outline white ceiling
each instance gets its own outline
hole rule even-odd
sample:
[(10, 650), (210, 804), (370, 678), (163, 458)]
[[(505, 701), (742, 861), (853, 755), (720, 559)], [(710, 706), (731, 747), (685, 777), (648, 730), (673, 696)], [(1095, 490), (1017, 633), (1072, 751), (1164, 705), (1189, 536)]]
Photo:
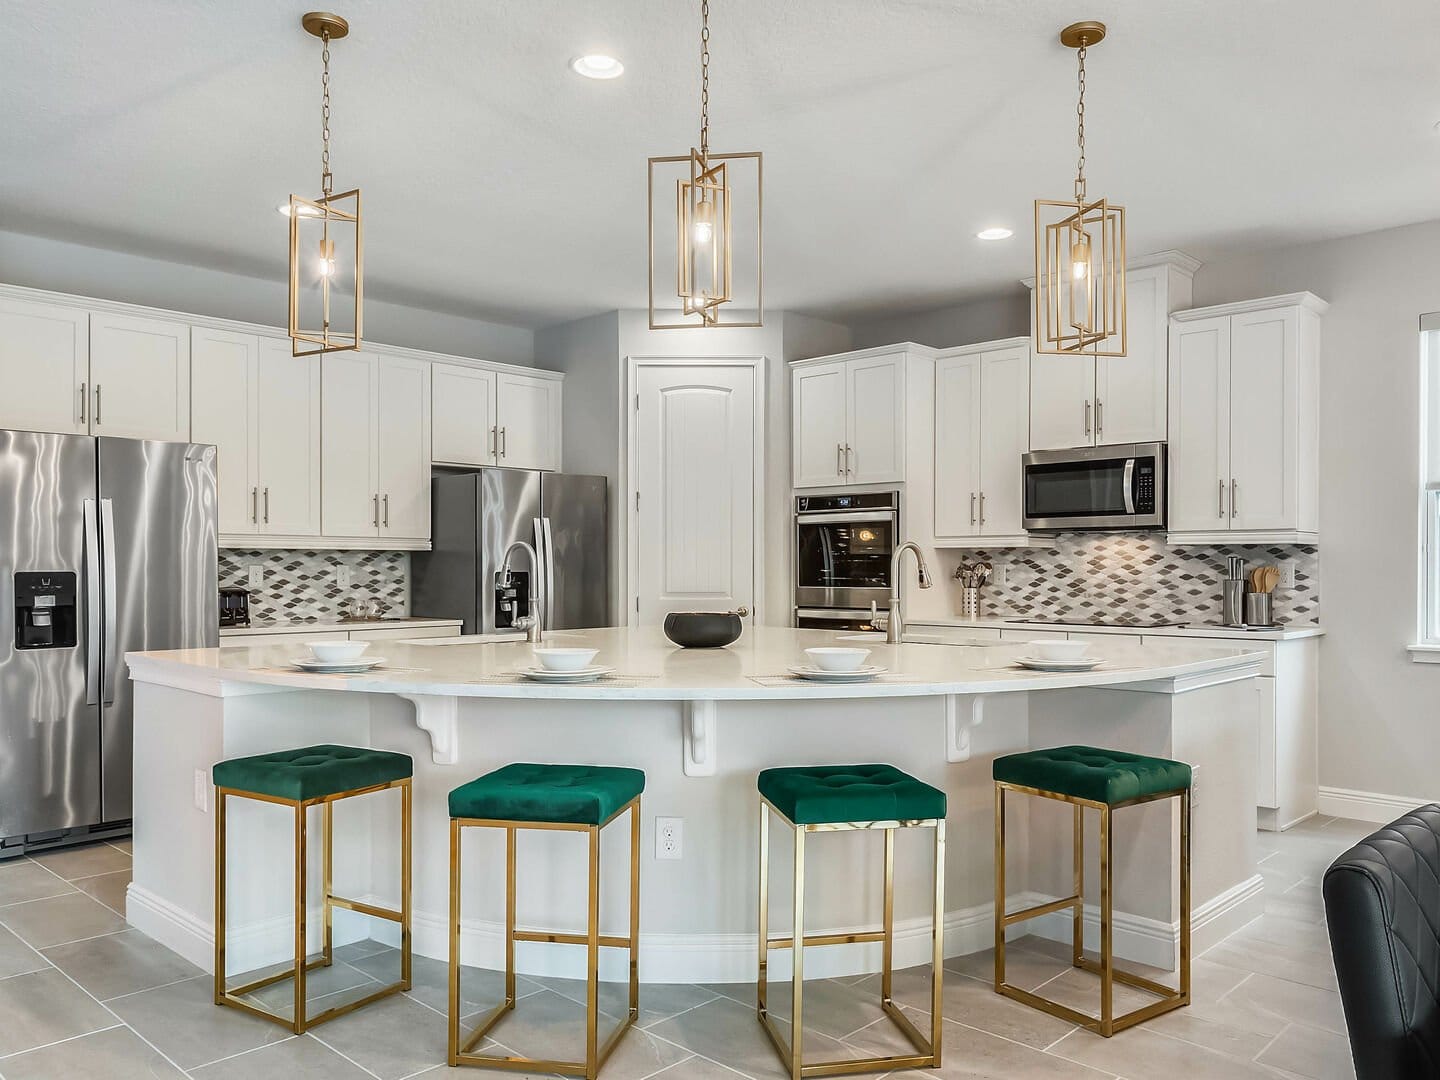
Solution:
[[(1059, 27), (1081, 17), (1107, 20), (1112, 36), (1091, 53), (1088, 102), (1090, 190), (1128, 206), (1131, 253), (1179, 247), (1198, 255), (1353, 233), (1440, 216), (1440, 5), (1431, 0), (830, 0), (712, 0), (712, 149), (765, 152), (767, 304), (845, 318), (920, 308), (994, 293), (1029, 273), (1031, 199), (1067, 195), (1073, 171), (1074, 56), (1055, 41)], [(368, 296), (533, 326), (645, 301), (645, 157), (686, 152), (696, 137), (698, 0), (334, 0), (353, 32), (332, 49), (336, 186), (364, 188)], [(285, 220), (273, 210), (291, 191), (312, 196), (318, 187), (318, 43), (298, 28), (305, 0), (64, 0), (42, 4), (0, 1), (0, 227), (269, 276), (284, 276)], [(567, 69), (569, 57), (594, 50), (621, 56), (628, 70), (614, 82), (583, 81)], [(994, 223), (1015, 228), (1012, 241), (984, 245), (973, 234)]]

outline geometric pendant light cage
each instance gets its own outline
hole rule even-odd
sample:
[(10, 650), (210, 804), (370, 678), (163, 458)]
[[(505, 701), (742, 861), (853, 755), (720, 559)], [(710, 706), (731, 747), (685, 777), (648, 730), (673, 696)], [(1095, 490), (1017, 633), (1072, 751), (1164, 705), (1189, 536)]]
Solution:
[(312, 200), (292, 194), (285, 209), (289, 218), (289, 333), (294, 356), (360, 349), (362, 342), (363, 275), (363, 230), (360, 189), (334, 193), (330, 162), (330, 42), (348, 35), (348, 21), (327, 12), (309, 12), (302, 17), (303, 29), (322, 40), (322, 163), (321, 196)]
[(1077, 140), (1079, 149), (1073, 199), (1034, 201), (1035, 227), (1034, 349), (1041, 354), (1082, 354), (1092, 356), (1125, 356), (1127, 351), (1126, 278), (1126, 229), (1124, 208), (1087, 195), (1085, 176), (1085, 65), (1087, 49), (1103, 39), (1107, 30), (1102, 22), (1078, 22), (1061, 32), (1061, 43), (1078, 51), (1079, 97), (1077, 108)]

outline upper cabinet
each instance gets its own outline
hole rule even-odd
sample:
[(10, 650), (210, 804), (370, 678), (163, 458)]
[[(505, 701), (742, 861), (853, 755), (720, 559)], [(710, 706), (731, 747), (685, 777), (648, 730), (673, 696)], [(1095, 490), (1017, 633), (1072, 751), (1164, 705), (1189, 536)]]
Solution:
[(436, 464), (463, 466), (503, 465), (507, 467), (556, 471), (561, 467), (561, 380), (550, 373), (525, 374), (437, 362), (433, 368), (433, 458)]
[(496, 391), (496, 430), (494, 437), (498, 464), (512, 468), (557, 471), (561, 468), (561, 382), (553, 376), (531, 375), (510, 371), (498, 375)]
[(1165, 440), (1167, 436), (1167, 343), (1169, 314), (1191, 304), (1193, 274), (1199, 264), (1187, 256), (1172, 252), (1132, 262), (1126, 276), (1127, 354), (1122, 357), (1094, 357), (1082, 354), (1056, 356), (1036, 354), (1031, 358), (1030, 401), (1030, 449), (1039, 450)]
[[(822, 487), (900, 482), (906, 480), (906, 421), (908, 373), (912, 358), (923, 347), (902, 345), (791, 365), (792, 416), (792, 475), (795, 488)], [(929, 350), (924, 350), (925, 364), (929, 365)]]
[(969, 546), (982, 540), (987, 546), (1027, 543), (1023, 526), (1023, 485), (1022, 460), (1029, 438), (1030, 350), (1028, 338), (1021, 338), (943, 351), (936, 358), (934, 405), (934, 533), (937, 546)]
[(82, 435), (88, 431), (89, 313), (84, 309), (27, 300), (0, 298), (0, 385), (6, 389), (0, 395), (0, 428)]
[(481, 466), (494, 464), (497, 434), (496, 413), (496, 373), (491, 370), (452, 364), (435, 364), (432, 370), (432, 456), (435, 463), (460, 466)]
[(1320, 321), (1329, 304), (1308, 292), (1178, 313), (1171, 318), (1169, 360), (1172, 392), (1169, 410), (1169, 538), (1176, 543), (1315, 543), (1318, 539), (1318, 396)]

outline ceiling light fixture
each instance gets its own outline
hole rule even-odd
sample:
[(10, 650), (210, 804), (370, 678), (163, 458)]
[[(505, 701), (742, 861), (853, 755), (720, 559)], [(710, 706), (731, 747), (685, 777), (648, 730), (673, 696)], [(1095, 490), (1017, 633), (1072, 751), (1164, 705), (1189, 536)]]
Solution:
[[(709, 73), (710, 51), (709, 0), (702, 0), (700, 46), (701, 74), (700, 146), (684, 156), (650, 157), (648, 197), (649, 221), (649, 324), (651, 329), (729, 326), (762, 326), (763, 157), (759, 152), (712, 154), (709, 149)], [(675, 176), (674, 240), (676, 255), (674, 297), (679, 301), (678, 312), (668, 301), (657, 319), (655, 246), (657, 222), (656, 185), (666, 185)], [(753, 319), (722, 320), (721, 310), (735, 302), (734, 254), (747, 258), (752, 247), (755, 261), (753, 308), (743, 308)], [(746, 224), (740, 248), (735, 245), (735, 211), (742, 211)], [(662, 229), (670, 228), (664, 220), (658, 223)], [(753, 213), (753, 235), (748, 227)], [(743, 310), (731, 305), (729, 311)]]
[(983, 229), (976, 234), (977, 238), (984, 241), (997, 241), (1007, 239), (1013, 236), (1013, 230), (1003, 227), (992, 227)]
[(1073, 200), (1035, 200), (1035, 253), (1036, 259), (1034, 345), (1039, 354), (1126, 355), (1125, 210), (1104, 200), (1087, 197), (1085, 172), (1085, 104), (1087, 48), (1105, 39), (1105, 24), (1088, 20), (1070, 25), (1060, 32), (1060, 42), (1078, 54), (1077, 163)]
[(363, 260), (360, 189), (334, 194), (330, 162), (330, 42), (344, 37), (350, 32), (347, 20), (328, 12), (308, 12), (301, 18), (304, 30), (322, 40), (322, 195), (313, 201), (292, 194), (284, 211), (289, 218), (289, 332), (295, 357), (361, 348)]
[(586, 78), (598, 80), (607, 80), (618, 78), (625, 70), (622, 62), (614, 57), (602, 54), (588, 54), (574, 57), (570, 62), (571, 69), (576, 73)]

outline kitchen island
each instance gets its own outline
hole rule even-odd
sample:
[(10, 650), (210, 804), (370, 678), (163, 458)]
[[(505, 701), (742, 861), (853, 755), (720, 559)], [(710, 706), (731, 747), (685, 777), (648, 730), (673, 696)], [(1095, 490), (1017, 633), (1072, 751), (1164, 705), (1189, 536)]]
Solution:
[[(838, 643), (834, 633), (754, 626), (727, 650), (680, 650), (651, 628), (553, 632), (548, 644), (594, 647), (616, 675), (595, 684), (540, 685), (514, 675), (531, 657), (526, 643), (383, 642), (384, 667), (364, 676), (312, 675), (287, 668), (297, 645), (129, 654), (136, 689), (134, 869), (127, 910), (130, 922), (204, 968), (210, 966), (214, 871), (209, 769), (217, 760), (329, 741), (401, 751), (414, 757), (414, 946), (420, 956), (447, 956), (448, 790), (511, 761), (578, 762), (642, 768), (648, 774), (643, 809), (641, 980), (648, 982), (738, 981), (754, 978), (758, 810), (754, 775), (770, 765), (889, 761), (948, 792), (946, 953), (954, 955), (989, 947), (993, 888), (992, 757), (1025, 748), (1080, 743), (1184, 760), (1197, 767), (1193, 833), (1195, 945), (1198, 950), (1261, 913), (1254, 807), (1260, 658), (1255, 652), (1184, 644), (1094, 645), (1105, 664), (1091, 673), (1048, 674), (1015, 667), (1024, 643), (874, 645), (870, 660), (891, 672), (870, 684), (821, 685), (787, 676), (808, 646)], [(1116, 820), (1116, 955), (1166, 967), (1177, 951), (1175, 807), (1167, 803), (1124, 809)], [(230, 812), (230, 953), (242, 970), (285, 958), (289, 937), (290, 816), (272, 807), (240, 805)], [(811, 932), (832, 932), (880, 920), (880, 837), (836, 834), (811, 846)], [(396, 795), (382, 792), (336, 810), (336, 890), (384, 906), (398, 899)], [(526, 835), (520, 851), (519, 904), (522, 924), (550, 930), (583, 924), (583, 849), (572, 835)], [(1068, 892), (1069, 811), (1025, 799), (1013, 809), (1010, 906), (1039, 902)], [(467, 894), (461, 953), (467, 963), (499, 967), (503, 921), (503, 834), (467, 836)], [(925, 840), (900, 835), (896, 847), (897, 964), (920, 963), (926, 955), (929, 860)], [(606, 836), (603, 846), (602, 933), (622, 921), (627, 887), (625, 836)], [(807, 956), (807, 973), (818, 977), (878, 969), (878, 945), (849, 945)], [(572, 976), (583, 968), (582, 950), (523, 942), (517, 958), (522, 973)], [(655, 817), (684, 819), (680, 858), (663, 860), (653, 849)], [(335, 928), (339, 943), (388, 932), (344, 911)], [(1032, 922), (1028, 929), (1068, 940), (1068, 914)]]

